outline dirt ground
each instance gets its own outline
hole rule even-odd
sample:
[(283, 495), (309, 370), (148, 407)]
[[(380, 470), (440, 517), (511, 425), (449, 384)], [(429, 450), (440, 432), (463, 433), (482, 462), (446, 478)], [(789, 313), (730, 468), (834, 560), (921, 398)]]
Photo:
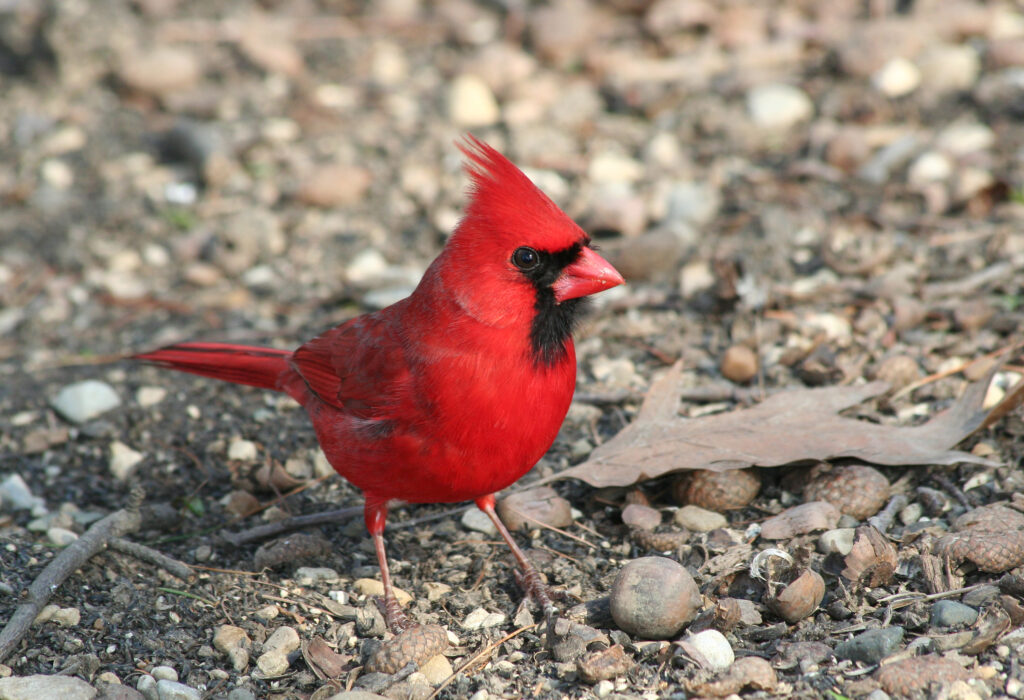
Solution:
[[(886, 576), (849, 577), (847, 560), (818, 537), (867, 522), (845, 508), (860, 486), (839, 486), (837, 521), (775, 541), (758, 535), (765, 520), (803, 502), (808, 466), (761, 469), (757, 498), (704, 529), (683, 526), (674, 475), (607, 490), (569, 479), (552, 484), (573, 509), (571, 525), (529, 528), (518, 536), (551, 582), (582, 604), (573, 620), (596, 635), (575, 651), (557, 650), (522, 600), (504, 545), (461, 508), (414, 505), (394, 511), (387, 537), (395, 584), (412, 595), (411, 615), (448, 630), (449, 649), (411, 675), (367, 674), (363, 665), (385, 634), (367, 582), (379, 576), (361, 517), (305, 528), (282, 555), (260, 540), (235, 545), (233, 535), (284, 518), (361, 504), (359, 493), (325, 467), (304, 413), (283, 396), (137, 365), (121, 356), (188, 338), (293, 347), (334, 324), (407, 295), (458, 219), (466, 184), (454, 140), (470, 131), (506, 153), (594, 237), (628, 284), (598, 297), (578, 336), (579, 395), (553, 448), (521, 485), (579, 463), (635, 419), (651, 380), (681, 359), (685, 390), (678, 414), (693, 418), (742, 408), (777, 392), (887, 380), (892, 389), (844, 414), (882, 425), (919, 425), (947, 408), (1000, 359), (987, 406), (1012, 393), (1024, 370), (1018, 343), (1024, 314), (1024, 7), (1014, 2), (555, 0), (548, 2), (251, 0), (20, 0), (0, 6), (0, 626), (26, 598), (25, 592), (62, 547), (143, 490), (142, 527), (126, 536), (192, 567), (189, 579), (118, 549), (99, 552), (54, 591), (50, 608), (0, 665), (0, 697), (23, 697), (3, 683), (25, 676), (71, 677), (109, 697), (324, 698), (358, 688), (395, 698), (602, 697), (1024, 697), (1024, 523), (1022, 413), (1014, 409), (957, 446), (984, 463), (879, 467), (887, 482), (875, 510), (899, 496), (882, 539), (895, 554)], [(659, 642), (621, 631), (602, 605), (626, 562), (659, 552), (684, 565), (704, 594), (698, 626), (723, 632), (725, 662), (693, 647), (690, 628)], [(797, 620), (785, 621), (749, 569), (757, 552), (779, 548), (824, 582), (824, 599)], [(998, 565), (936, 555), (935, 542), (978, 512), (997, 512)], [(89, 415), (76, 420), (56, 409), (62, 390), (88, 379), (102, 382)], [(660, 545), (622, 521), (626, 503), (651, 505), (665, 517)], [(849, 640), (879, 629), (884, 649), (849, 652)], [(961, 602), (953, 622), (935, 612), (938, 601)], [(621, 656), (611, 670), (591, 672), (610, 649)], [(244, 636), (244, 655), (227, 651), (234, 627)]]

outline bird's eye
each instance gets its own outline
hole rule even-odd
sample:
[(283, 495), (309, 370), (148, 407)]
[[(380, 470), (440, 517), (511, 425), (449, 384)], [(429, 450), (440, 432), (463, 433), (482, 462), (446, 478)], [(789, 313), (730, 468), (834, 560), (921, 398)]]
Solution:
[(511, 258), (514, 265), (520, 269), (526, 271), (536, 268), (540, 262), (540, 257), (536, 250), (524, 246), (516, 249)]

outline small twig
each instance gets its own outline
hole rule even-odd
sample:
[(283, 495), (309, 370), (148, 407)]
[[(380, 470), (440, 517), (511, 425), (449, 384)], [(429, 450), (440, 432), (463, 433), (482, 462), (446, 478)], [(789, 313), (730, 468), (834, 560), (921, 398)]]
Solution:
[(570, 533), (563, 529), (558, 528), (545, 523), (517, 509), (510, 509), (520, 516), (542, 528), (547, 529), (573, 540), (593, 549), (597, 549), (599, 547), (583, 538)]
[(937, 472), (933, 472), (930, 476), (949, 493), (956, 500), (967, 510), (971, 510), (975, 507), (970, 502), (966, 495), (951, 479), (944, 474)]
[(638, 393), (625, 390), (617, 390), (619, 391), (597, 392), (583, 392), (577, 391), (573, 396), (573, 401), (575, 402), (596, 405), (603, 405), (618, 404), (628, 402), (637, 402), (641, 401), (643, 397)]
[(468, 659), (446, 679), (441, 683), (426, 700), (432, 700), (439, 695), (442, 690), (446, 687), (465, 669), (474, 663), (479, 659), (505, 642), (527, 631), (537, 627), (537, 622), (521, 627), (502, 638), (482, 648)]
[(176, 577), (188, 581), (192, 576), (192, 571), (189, 566), (160, 552), (145, 545), (117, 537), (110, 539), (108, 544), (111, 549), (158, 566)]
[(236, 533), (223, 533), (223, 538), (233, 545), (237, 546), (274, 537), (289, 532), (319, 525), (347, 522), (363, 512), (363, 508), (356, 506), (300, 516), (295, 516), (275, 522), (262, 525)]
[(1022, 343), (1018, 342), (1011, 345), (1003, 347), (976, 358), (927, 376), (913, 383), (894, 393), (889, 400), (893, 402), (928, 384), (961, 372), (977, 363), (992, 359), (1021, 347)]
[(899, 512), (908, 505), (909, 501), (907, 497), (903, 494), (895, 494), (881, 511), (867, 520), (868, 524), (876, 528), (879, 532), (884, 534), (892, 525)]
[(978, 589), (989, 584), (985, 583), (979, 583), (968, 586), (946, 591), (929, 594), (914, 592), (907, 592), (894, 594), (878, 599), (877, 603), (888, 603), (892, 609), (898, 609), (916, 602), (927, 602), (961, 595)]
[(208, 599), (202, 597), (198, 595), (183, 590), (166, 587), (159, 587), (155, 590), (165, 593), (191, 599), (208, 604), (212, 607), (217, 607), (217, 603)]
[(84, 534), (57, 554), (30, 586), (27, 592), (27, 600), (19, 605), (0, 634), (0, 661), (4, 660), (26, 634), (34, 620), (53, 594), (68, 577), (82, 566), (93, 556), (104, 549), (112, 538), (120, 537), (139, 528), (141, 520), (138, 510), (143, 497), (142, 489), (137, 487), (132, 492), (127, 507), (111, 514), (94, 523)]

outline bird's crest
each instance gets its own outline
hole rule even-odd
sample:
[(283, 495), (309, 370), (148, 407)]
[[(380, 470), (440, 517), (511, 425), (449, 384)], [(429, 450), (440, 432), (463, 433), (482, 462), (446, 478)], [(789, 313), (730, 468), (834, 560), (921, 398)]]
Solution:
[(467, 158), (465, 169), (471, 181), (470, 200), (466, 209), (464, 223), (473, 222), (481, 225), (493, 235), (506, 232), (510, 235), (522, 236), (526, 234), (532, 241), (519, 240), (542, 249), (556, 250), (569, 246), (585, 235), (575, 223), (517, 167), (497, 150), (474, 136), (467, 134), (457, 145)]

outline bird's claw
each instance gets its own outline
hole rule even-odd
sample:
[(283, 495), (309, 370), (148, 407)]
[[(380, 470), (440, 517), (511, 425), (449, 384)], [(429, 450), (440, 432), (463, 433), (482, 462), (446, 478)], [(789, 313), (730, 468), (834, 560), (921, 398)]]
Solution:
[(550, 625), (558, 615), (559, 611), (554, 600), (564, 601), (568, 596), (563, 590), (550, 588), (544, 581), (536, 568), (530, 567), (523, 570), (515, 569), (515, 577), (518, 584), (525, 592), (527, 596), (542, 612), (546, 621)]
[(418, 625), (408, 617), (395, 597), (385, 597), (383, 598), (377, 597), (373, 599), (384, 618), (389, 631), (396, 635)]

